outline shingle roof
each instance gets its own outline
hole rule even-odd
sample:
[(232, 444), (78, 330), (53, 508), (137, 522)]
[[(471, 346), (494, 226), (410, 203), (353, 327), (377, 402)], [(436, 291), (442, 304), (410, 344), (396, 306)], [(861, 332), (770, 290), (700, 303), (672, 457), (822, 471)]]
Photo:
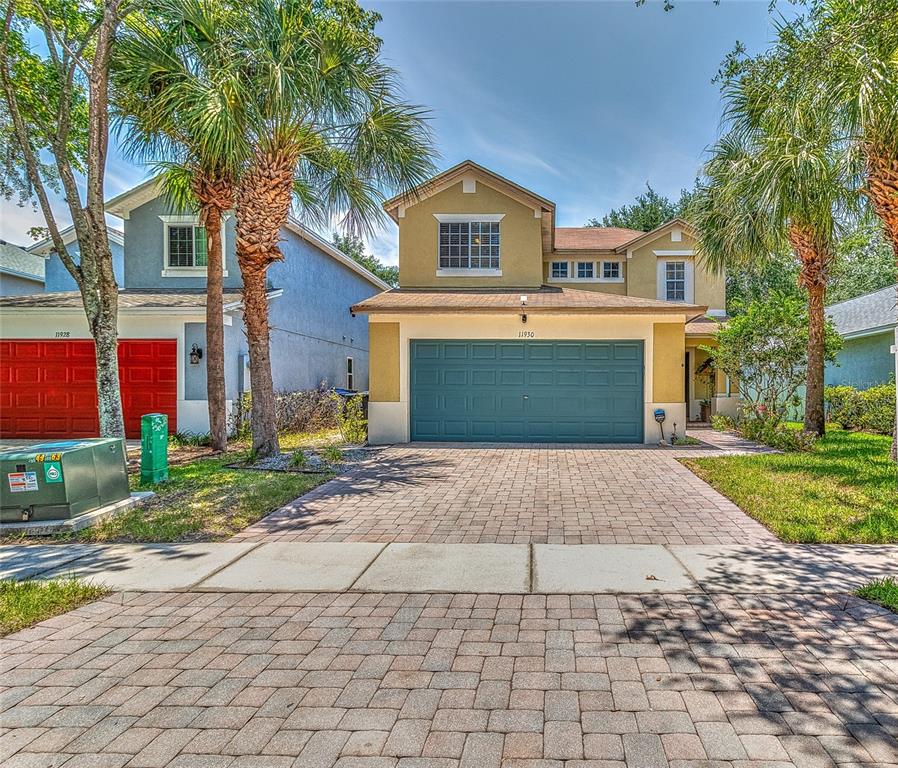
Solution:
[(831, 305), (826, 308), (826, 314), (832, 318), (838, 332), (844, 336), (848, 336), (878, 329), (894, 328), (898, 322), (898, 284), (848, 300)]
[(0, 240), (0, 272), (13, 273), (39, 281), (43, 282), (45, 278), (45, 260), (41, 257), (31, 253), (20, 247)]
[(526, 296), (526, 312), (586, 313), (601, 314), (680, 314), (701, 315), (706, 311), (706, 307), (619, 295), (593, 291), (576, 290), (567, 288), (542, 286), (538, 289), (481, 289), (437, 290), (395, 289), (381, 293), (352, 307), (354, 313), (449, 313), (470, 312), (493, 313), (521, 313), (521, 297)]
[[(205, 308), (206, 292), (202, 290), (194, 291), (153, 291), (132, 289), (119, 291), (119, 309)], [(57, 308), (62, 309), (83, 307), (79, 291), (67, 292), (43, 293), (24, 296), (12, 296), (0, 297), (0, 308)], [(225, 291), (224, 296), (224, 305), (240, 302), (242, 298), (240, 291)]]
[(643, 234), (642, 232), (630, 229), (613, 227), (582, 227), (578, 228), (558, 227), (555, 231), (555, 250), (576, 249), (612, 250)]
[(714, 335), (718, 330), (721, 324), (726, 321), (726, 317), (718, 318), (707, 316), (703, 316), (688, 322), (685, 327), (685, 332), (687, 336), (703, 336)]

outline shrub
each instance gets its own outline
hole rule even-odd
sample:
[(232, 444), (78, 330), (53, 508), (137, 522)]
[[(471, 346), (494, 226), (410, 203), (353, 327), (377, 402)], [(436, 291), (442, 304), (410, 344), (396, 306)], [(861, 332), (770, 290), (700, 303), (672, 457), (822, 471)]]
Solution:
[(356, 395), (347, 400), (333, 391), (330, 398), (337, 406), (337, 424), (344, 442), (358, 444), (366, 443), (367, 438), (367, 422), (364, 409), (364, 396)]
[(825, 395), (829, 420), (840, 424), (845, 430), (860, 430), (891, 435), (895, 426), (895, 409), (896, 387), (894, 383), (873, 386), (863, 391), (846, 385), (825, 388)]
[(321, 450), (321, 457), (329, 464), (333, 465), (338, 464), (342, 461), (343, 457), (342, 451), (338, 447), (331, 445), (332, 446), (327, 446)]
[(297, 450), (291, 455), (290, 462), (290, 466), (298, 468), (304, 468), (308, 465), (309, 461), (307, 456), (303, 450)]
[(790, 428), (775, 418), (767, 417), (750, 417), (741, 421), (738, 430), (747, 439), (764, 444), (783, 451), (808, 451), (813, 447), (818, 437), (813, 433)]
[(711, 424), (713, 429), (719, 431), (727, 431), (736, 429), (736, 423), (731, 417), (721, 414), (714, 414), (711, 418)]
[[(337, 422), (338, 410), (331, 396), (332, 392), (322, 383), (317, 389), (291, 392), (282, 392), (275, 394), (277, 428), (280, 433), (291, 432), (313, 432), (338, 426)], [(252, 403), (251, 393), (244, 393), (236, 402), (234, 408), (232, 431), (238, 438), (247, 438), (251, 431), (250, 423)]]

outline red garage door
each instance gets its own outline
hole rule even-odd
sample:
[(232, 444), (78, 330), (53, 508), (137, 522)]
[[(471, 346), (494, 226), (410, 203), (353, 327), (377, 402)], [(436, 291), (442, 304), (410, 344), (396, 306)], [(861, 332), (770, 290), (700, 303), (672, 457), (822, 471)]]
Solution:
[[(92, 340), (1, 340), (0, 345), (0, 435), (7, 438), (52, 438), (97, 436), (99, 431), (97, 406), (94, 345)], [(130, 438), (140, 438), (140, 418), (144, 413), (161, 412), (168, 415), (170, 432), (176, 431), (177, 381), (177, 341), (172, 339), (154, 340), (119, 340), (119, 368), (126, 435)]]

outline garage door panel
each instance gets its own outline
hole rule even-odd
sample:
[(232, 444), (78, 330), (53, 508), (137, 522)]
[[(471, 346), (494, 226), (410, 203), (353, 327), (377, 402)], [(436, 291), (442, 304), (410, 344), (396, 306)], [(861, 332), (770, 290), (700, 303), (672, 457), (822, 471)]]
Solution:
[(641, 342), (522, 341), (518, 342), (484, 341), (427, 342), (411, 341), (411, 436), (413, 440), (461, 440), (573, 442), (641, 442), (643, 426), (643, 374)]
[[(70, 340), (9, 340), (0, 345), (0, 381), (4, 382), (3, 418), (0, 427), (3, 437), (52, 438), (96, 436), (99, 431), (97, 404), (94, 342), (88, 339)], [(168, 414), (170, 431), (177, 430), (177, 343), (175, 339), (153, 340), (135, 340), (121, 339), (119, 343), (119, 368), (126, 435), (130, 438), (139, 437), (140, 417), (143, 413), (158, 411)]]

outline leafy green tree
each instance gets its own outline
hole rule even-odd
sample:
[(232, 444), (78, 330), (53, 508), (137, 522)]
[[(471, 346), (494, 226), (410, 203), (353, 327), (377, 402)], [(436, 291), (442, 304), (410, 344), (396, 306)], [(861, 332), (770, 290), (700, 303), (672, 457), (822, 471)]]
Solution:
[(830, 284), (827, 294), (827, 303), (830, 304), (849, 299), (890, 286), (898, 282), (898, 272), (890, 244), (886, 240), (881, 223), (873, 221), (865, 221), (841, 237), (836, 246), (836, 254), (831, 271)]
[(364, 242), (358, 235), (333, 233), (333, 242), (336, 247), (389, 285), (394, 288), (399, 287), (399, 270), (397, 266), (384, 264), (372, 254), (366, 254)]
[[(117, 344), (118, 294), (104, 214), (104, 179), (108, 141), (108, 100), (110, 64), (114, 41), (127, 4), (124, 0), (8, 0), (0, 44), (0, 88), (4, 97), (0, 117), (0, 137), (4, 143), (0, 190), (7, 198), (17, 195), (21, 201), (36, 201), (45, 221), (55, 251), (77, 284), (96, 350), (96, 376), (100, 433), (105, 436), (124, 436), (118, 369)], [(80, 248), (77, 260), (64, 244), (50, 200), (50, 191), (62, 191)], [(84, 200), (79, 187), (79, 178), (86, 182)], [(40, 50), (29, 42), (34, 38), (40, 39)]]
[[(240, 73), (232, 46), (217, 31), (230, 13), (226, 5), (208, 0), (156, 0), (144, 7), (145, 13), (131, 15), (118, 42), (114, 64), (114, 105), (131, 153), (157, 162), (163, 170), (159, 180), (178, 209), (196, 209), (207, 236), (206, 321), (206, 347), (207, 397), (212, 449), (223, 452), (227, 447), (227, 426), (224, 345), (222, 226), (224, 214), (235, 206), (235, 185), (246, 150), (240, 124), (232, 110), (224, 108), (237, 87), (235, 81)], [(203, 120), (196, 119), (196, 113), (203, 113)]]
[[(717, 331), (717, 347), (702, 347), (709, 355), (715, 368), (740, 383), (740, 393), (752, 413), (762, 413), (778, 422), (794, 399), (807, 374), (809, 326), (808, 311), (804, 301), (793, 295), (774, 292), (764, 300), (752, 302), (745, 307), (743, 313), (733, 318)], [(843, 342), (828, 318), (823, 327), (823, 361), (833, 361)]]
[(637, 196), (633, 204), (614, 209), (600, 219), (592, 218), (587, 221), (587, 227), (616, 227), (648, 232), (675, 218), (683, 215), (695, 190), (682, 189), (678, 202), (673, 202), (665, 196), (658, 193), (647, 183), (645, 192)]
[(761, 264), (791, 249), (799, 264), (798, 281), (807, 297), (809, 327), (807, 355), (805, 430), (822, 436), (826, 428), (823, 396), (825, 299), (828, 276), (835, 254), (835, 243), (840, 225), (849, 220), (857, 206), (852, 168), (847, 155), (839, 150), (834, 139), (832, 122), (824, 110), (796, 108), (800, 102), (783, 81), (794, 61), (766, 55), (751, 59), (736, 56), (728, 60), (722, 82), (727, 128), (725, 135), (716, 143), (705, 166), (705, 179), (689, 207), (688, 217), (698, 230), (698, 255), (711, 270)]

